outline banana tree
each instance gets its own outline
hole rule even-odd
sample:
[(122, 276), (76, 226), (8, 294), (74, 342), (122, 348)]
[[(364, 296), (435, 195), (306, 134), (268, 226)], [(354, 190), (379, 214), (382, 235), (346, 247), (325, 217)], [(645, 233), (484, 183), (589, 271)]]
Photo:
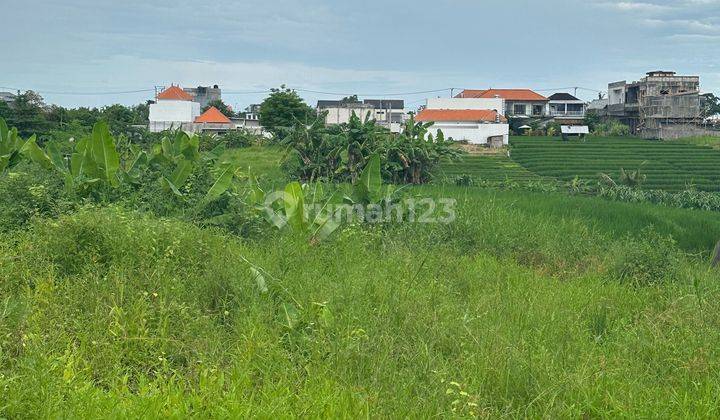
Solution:
[(22, 148), (23, 152), (30, 160), (47, 169), (54, 169), (64, 176), (66, 188), (69, 192), (74, 191), (87, 191), (99, 185), (105, 185), (116, 188), (120, 183), (120, 162), (119, 155), (115, 147), (115, 143), (106, 123), (101, 121), (94, 125), (91, 135), (76, 142), (73, 151), (68, 159), (62, 155), (54, 143), (49, 143), (44, 152), (35, 142), (34, 137), (29, 139)]
[[(23, 153), (22, 149), (26, 142), (21, 139), (16, 128), (9, 129), (4, 119), (0, 118), (0, 174), (13, 167), (22, 161)], [(30, 138), (34, 140), (34, 136)]]

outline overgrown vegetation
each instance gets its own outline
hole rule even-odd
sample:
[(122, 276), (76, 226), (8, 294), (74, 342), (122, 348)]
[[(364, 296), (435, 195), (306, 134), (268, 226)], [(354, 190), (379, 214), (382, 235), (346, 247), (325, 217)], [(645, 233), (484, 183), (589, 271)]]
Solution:
[(284, 132), (283, 144), (291, 148), (292, 153), (285, 164), (286, 170), (293, 176), (303, 180), (348, 181), (355, 182), (365, 166), (370, 156), (377, 155), (381, 160), (381, 173), (388, 182), (403, 184), (420, 184), (430, 180), (434, 168), (443, 158), (452, 159), (460, 156), (461, 152), (452, 146), (452, 141), (446, 141), (440, 132), (436, 138), (428, 133), (429, 123), (415, 122), (412, 118), (407, 121), (402, 134), (395, 134), (377, 125), (374, 120), (369, 119), (363, 122), (359, 116), (353, 113), (348, 124), (326, 127), (323, 120), (319, 118), (309, 125), (299, 122), (291, 129)]
[[(720, 337), (720, 272), (708, 265), (720, 232), (718, 213), (653, 205), (646, 197), (706, 202), (720, 210), (717, 194), (699, 191), (674, 193), (619, 185), (602, 187), (599, 192), (626, 194), (631, 204), (586, 196), (597, 184), (597, 174), (551, 182), (529, 163), (533, 151), (513, 149), (511, 158), (470, 156), (449, 166), (441, 139), (425, 139), (422, 125), (411, 125), (406, 136), (393, 136), (356, 121), (352, 127), (320, 128), (302, 144), (313, 169), (300, 177), (349, 183), (300, 183), (280, 168), (287, 150), (279, 146), (250, 146), (178, 132), (147, 144), (111, 134), (108, 124), (100, 123), (74, 139), (37, 142), (10, 129), (0, 131), (1, 157), (6, 164), (0, 182), (0, 417), (394, 417), (542, 417), (565, 418), (626, 417), (717, 417), (720, 357), (712, 351)], [(329, 223), (310, 207), (335, 202), (382, 206), (391, 203), (398, 188), (384, 182), (425, 182), (432, 173), (462, 185), (409, 185), (402, 190), (413, 197), (457, 200), (453, 223)], [(275, 191), (286, 192), (273, 208), (286, 219), (279, 230), (267, 223), (266, 198)], [(654, 143), (642, 143), (648, 184), (657, 176)], [(316, 156), (332, 145), (340, 156), (330, 172)], [(608, 173), (640, 164), (615, 160), (605, 166)]]

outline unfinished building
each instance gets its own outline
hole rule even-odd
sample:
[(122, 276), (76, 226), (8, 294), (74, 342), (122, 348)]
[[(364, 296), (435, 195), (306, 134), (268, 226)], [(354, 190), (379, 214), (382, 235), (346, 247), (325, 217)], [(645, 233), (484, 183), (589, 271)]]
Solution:
[(629, 126), (632, 132), (644, 138), (661, 139), (668, 139), (705, 134), (703, 129), (698, 125), (701, 121), (700, 112), (699, 76), (677, 76), (675, 72), (669, 71), (653, 71), (647, 73), (647, 76), (633, 83), (617, 82), (608, 84), (608, 97), (607, 116), (617, 119)]

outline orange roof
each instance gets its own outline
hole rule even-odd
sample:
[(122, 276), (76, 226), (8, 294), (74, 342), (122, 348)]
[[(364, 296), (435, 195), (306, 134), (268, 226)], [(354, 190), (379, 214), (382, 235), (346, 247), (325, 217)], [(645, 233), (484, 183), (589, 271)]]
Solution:
[(459, 93), (456, 97), (461, 98), (490, 98), (499, 97), (507, 100), (526, 101), (546, 101), (547, 98), (529, 89), (498, 89), (476, 90), (466, 89)]
[(162, 92), (157, 95), (157, 100), (180, 100), (189, 101), (193, 100), (193, 96), (183, 90), (179, 87), (173, 85), (166, 89)]
[(215, 107), (212, 106), (206, 110), (202, 115), (196, 117), (195, 122), (200, 123), (220, 123), (229, 124), (232, 122)]
[[(471, 110), (437, 109), (424, 109), (417, 114), (416, 121), (482, 121), (495, 122), (498, 114), (495, 110)], [(500, 114), (500, 121), (504, 122), (507, 120)]]

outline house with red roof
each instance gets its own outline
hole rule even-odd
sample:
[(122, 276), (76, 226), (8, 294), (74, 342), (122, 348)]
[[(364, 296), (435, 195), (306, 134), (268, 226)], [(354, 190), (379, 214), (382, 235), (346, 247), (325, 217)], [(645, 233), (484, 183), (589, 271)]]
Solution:
[(502, 101), (495, 98), (437, 98), (428, 100), (426, 107), (415, 116), (416, 121), (434, 123), (429, 127), (428, 131), (436, 137), (440, 130), (445, 138), (457, 141), (465, 141), (471, 144), (477, 144), (498, 147), (508, 144), (509, 136), (509, 127), (506, 119), (502, 114)]
[(504, 103), (502, 112), (506, 117), (523, 118), (542, 118), (548, 116), (548, 98), (529, 89), (494, 89), (481, 90), (465, 89), (455, 96), (456, 98), (495, 99), (501, 99)]
[(201, 107), (200, 103), (195, 101), (193, 96), (178, 86), (172, 85), (156, 95), (155, 102), (149, 106), (149, 130), (153, 132), (158, 132), (171, 129), (181, 129), (192, 131), (192, 125), (200, 114)]
[(210, 132), (219, 133), (223, 133), (236, 128), (236, 125), (226, 116), (214, 106), (210, 106), (206, 111), (199, 116), (195, 118), (194, 131)]

